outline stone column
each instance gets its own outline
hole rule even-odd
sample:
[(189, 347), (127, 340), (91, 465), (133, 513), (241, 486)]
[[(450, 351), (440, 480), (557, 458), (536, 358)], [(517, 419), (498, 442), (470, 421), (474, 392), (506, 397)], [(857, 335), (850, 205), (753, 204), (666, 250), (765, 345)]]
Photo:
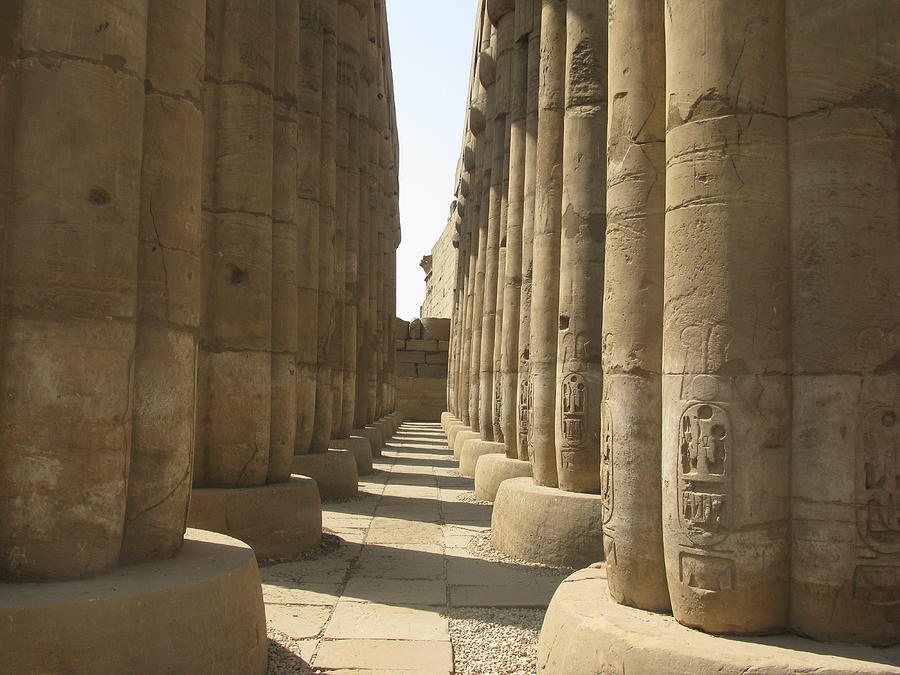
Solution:
[(345, 438), (350, 435), (355, 417), (359, 270), (359, 92), (360, 48), (366, 28), (357, 5), (349, 0), (338, 0), (338, 48), (339, 52), (338, 71), (338, 100), (339, 126), (346, 141), (346, 153), (343, 166), (344, 186), (339, 192), (340, 213), (345, 214), (341, 219), (345, 228), (344, 293), (345, 300), (342, 331), (342, 369), (343, 373), (341, 415), (337, 437)]
[(566, 43), (565, 126), (563, 148), (563, 188), (561, 228), (557, 356), (556, 454), (559, 488), (565, 491), (597, 494), (600, 490), (600, 417), (598, 413), (602, 396), (602, 319), (606, 204), (607, 38), (607, 6), (590, 0), (567, 0)]
[(471, 132), (479, 137), (475, 155), (476, 172), (478, 173), (477, 212), (478, 245), (474, 278), (473, 293), (471, 344), (469, 370), (469, 425), (473, 431), (480, 432), (483, 421), (480, 414), (481, 370), (481, 356), (484, 308), (485, 274), (487, 254), (489, 197), (492, 148), (491, 130), (487, 125), (489, 102), (482, 74), (483, 64), (490, 60), (490, 21), (485, 13), (481, 18), (481, 48), (475, 70), (477, 97), (469, 112)]
[(654, 0), (639, 0), (617, 6), (609, 21), (609, 108), (607, 175), (607, 225), (603, 311), (604, 378), (601, 417), (601, 493), (604, 509), (604, 542), (610, 596), (620, 603), (652, 611), (670, 610), (662, 543), (661, 482), (661, 380), (664, 228), (665, 206), (665, 66), (664, 7)]
[(562, 0), (542, 0), (540, 81), (539, 90), (539, 121), (536, 176), (530, 352), (530, 383), (532, 407), (530, 425), (534, 482), (539, 486), (556, 487), (558, 482), (555, 441), (556, 363), (557, 351), (563, 147), (566, 53), (566, 3)]
[(199, 423), (194, 482), (197, 487), (248, 487), (266, 484), (270, 446), (272, 311), (272, 251), (273, 77), (275, 26), (275, 7), (257, 8), (235, 0), (225, 0), (210, 16), (208, 31), (216, 32), (216, 40), (207, 44), (206, 128), (205, 145), (207, 181), (204, 187), (204, 272), (206, 291), (203, 327), (201, 334)]
[(197, 348), (201, 286), (200, 249), (200, 211), (203, 116), (201, 105), (204, 50), (205, 3), (200, 0), (153, 0), (148, 7), (143, 152), (141, 187), (137, 300), (138, 315), (134, 362), (134, 411), (125, 526), (120, 559), (129, 563), (173, 555), (181, 548), (190, 490), (195, 427)]
[(538, 98), (540, 71), (540, 45), (542, 4), (534, 0), (527, 0), (532, 6), (532, 29), (528, 38), (526, 115), (525, 126), (524, 193), (522, 212), (522, 278), (518, 341), (518, 380), (516, 388), (516, 432), (518, 440), (518, 459), (526, 461), (531, 461), (529, 422), (531, 418), (530, 347), (531, 310), (533, 289), (533, 247), (535, 215), (535, 193), (537, 170)]
[(506, 274), (508, 200), (510, 177), (510, 128), (511, 89), (510, 84), (513, 48), (516, 40), (515, 0), (497, 0), (491, 4), (492, 14), (497, 17), (498, 35), (497, 77), (496, 92), (498, 110), (503, 119), (503, 143), (500, 155), (500, 166), (496, 168), (499, 175), (499, 227), (495, 302), (496, 306), (492, 362), (492, 420), (494, 441), (500, 442), (504, 440), (502, 422), (503, 409), (509, 406), (504, 404), (502, 386), (503, 324)]
[(791, 627), (816, 639), (886, 646), (900, 642), (900, 462), (900, 382), (897, 351), (900, 340), (900, 245), (898, 241), (898, 139), (900, 72), (900, 5), (869, 0), (835, 4), (789, 2), (787, 11), (788, 97), (790, 144), (794, 405), (792, 492)]
[(672, 0), (667, 7), (666, 44), (668, 120), (664, 330), (663, 335), (663, 527), (667, 575), (674, 616), (679, 622), (713, 633), (755, 633), (780, 631), (787, 625), (789, 564), (790, 412), (790, 250), (784, 76), (784, 6), (781, 0), (701, 5), (685, 0)]
[(468, 120), (468, 140), (463, 151), (463, 162), (469, 173), (469, 196), (464, 203), (464, 209), (461, 213), (464, 219), (468, 253), (466, 266), (465, 303), (465, 313), (463, 317), (463, 331), (460, 348), (461, 352), (459, 397), (460, 403), (460, 419), (467, 427), (472, 425), (471, 410), (471, 378), (472, 338), (475, 327), (472, 322), (475, 302), (475, 286), (479, 246), (479, 229), (477, 219), (481, 180), (476, 158), (476, 144), (481, 144), (472, 130), (471, 105), (470, 103), (470, 116)]
[(312, 446), (312, 451), (325, 452), (331, 437), (334, 415), (333, 399), (335, 395), (333, 370), (336, 338), (335, 275), (334, 260), (336, 177), (335, 169), (337, 101), (336, 95), (337, 77), (337, 53), (335, 29), (336, 0), (319, 0), (319, 19), (323, 32), (322, 51), (321, 115), (319, 227), (319, 266), (317, 370), (315, 419)]
[[(136, 328), (139, 300), (150, 300), (149, 250), (138, 241), (149, 221), (149, 194), (156, 194), (153, 155), (148, 156), (147, 176), (141, 176), (145, 105), (151, 126), (158, 124), (158, 102), (146, 94), (148, 17), (147, 1), (130, 7), (93, 5), (67, 8), (34, 0), (4, 9), (0, 45), (0, 225), (3, 305), (0, 309), (0, 367), (3, 404), (0, 408), (0, 578), (7, 580), (57, 580), (98, 574), (118, 564), (127, 508), (129, 463), (136, 431), (142, 455), (154, 440), (140, 434), (149, 417), (134, 425), (133, 395), (149, 394), (155, 383), (134, 380), (140, 373), (132, 372), (137, 333), (149, 337), (146, 327)], [(177, 429), (165, 442), (160, 469), (168, 475), (183, 462), (169, 444), (177, 439)], [(165, 203), (167, 224), (173, 207), (181, 217), (179, 199)], [(51, 15), (64, 30), (52, 30), (39, 19)], [(180, 390), (184, 362), (171, 375)], [(157, 27), (148, 34), (152, 45), (162, 38)], [(159, 83), (163, 93), (172, 82), (168, 76)], [(106, 20), (108, 29), (98, 34), (94, 30)], [(166, 549), (168, 535), (156, 542)], [(196, 94), (197, 83), (184, 79)], [(137, 278), (146, 269), (147, 280)]]
[(498, 61), (500, 51), (507, 49), (511, 36), (510, 21), (503, 19), (504, 29), (502, 37), (498, 25), (492, 29), (491, 50), (482, 54), (479, 64), (479, 76), (486, 89), (487, 101), (487, 129), (491, 151), (484, 160), (490, 165), (490, 178), (485, 187), (482, 218), (487, 224), (483, 231), (486, 236), (481, 326), (479, 407), (480, 433), (483, 440), (494, 441), (493, 419), (495, 405), (494, 378), (494, 346), (497, 300), (497, 287), (503, 166), (503, 154), (506, 132), (506, 116), (501, 104)]
[(298, 273), (298, 139), (299, 29), (300, 24), (299, 3), (294, 0), (277, 0), (275, 4), (275, 33), (273, 137), (274, 157), (272, 177), (272, 359), (271, 432), (268, 483), (279, 483), (289, 480), (297, 430), (297, 419)]
[(532, 0), (517, 0), (515, 13), (516, 27), (515, 42), (511, 56), (509, 89), (510, 95), (507, 217), (506, 234), (506, 253), (503, 290), (503, 322), (501, 332), (501, 390), (500, 397), (503, 402), (500, 418), (501, 434), (506, 446), (506, 456), (518, 460), (518, 436), (516, 431), (519, 352), (518, 347), (522, 278), (524, 184), (526, 160), (526, 122), (528, 90), (528, 52), (530, 34), (533, 29)]
[(322, 180), (321, 159), (322, 129), (323, 33), (318, 14), (319, 0), (302, 0), (300, 4), (299, 32), (300, 50), (298, 100), (298, 236), (297, 255), (298, 311), (297, 334), (297, 398), (295, 454), (305, 454), (312, 448), (317, 395), (316, 382), (318, 365), (319, 289), (320, 244), (319, 239), (320, 184)]

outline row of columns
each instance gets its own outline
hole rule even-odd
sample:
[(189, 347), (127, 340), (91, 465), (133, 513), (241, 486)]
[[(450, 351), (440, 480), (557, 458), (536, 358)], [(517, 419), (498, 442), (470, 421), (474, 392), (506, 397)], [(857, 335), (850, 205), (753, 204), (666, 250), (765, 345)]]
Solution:
[(897, 125), (900, 7), (877, 0), (858, 0), (838, 6), (780, 0), (702, 6), (688, 0), (597, 3), (585, 0), (481, 2), (464, 145), (458, 172), (456, 221), (460, 245), (448, 389), (448, 410), (485, 440), (503, 442), (508, 457), (530, 460), (535, 484), (601, 496), (609, 592), (620, 604), (673, 613), (681, 623), (715, 633), (762, 633), (790, 629), (820, 639), (885, 645), (900, 641), (895, 598), (900, 572), (900, 415), (896, 325), (900, 310)]
[(0, 37), (0, 270), (0, 387), (0, 580), (51, 580), (94, 575), (121, 564), (172, 557), (182, 545), (191, 487), (253, 487), (289, 481), (293, 456), (318, 451), (393, 410), (395, 379), (392, 375), (396, 248), (399, 243), (397, 139), (385, 11), (380, 0), (148, 0), (77, 4), (46, 0), (21, 0), (5, 15)]

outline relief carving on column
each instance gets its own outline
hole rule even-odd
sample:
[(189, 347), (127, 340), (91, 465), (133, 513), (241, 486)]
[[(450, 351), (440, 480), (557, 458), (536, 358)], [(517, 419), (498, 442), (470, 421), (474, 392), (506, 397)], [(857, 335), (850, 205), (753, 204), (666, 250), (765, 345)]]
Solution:
[(614, 493), (614, 480), (613, 449), (614, 438), (613, 433), (613, 422), (608, 404), (605, 400), (602, 405), (601, 422), (601, 443), (600, 450), (601, 454), (600, 465), (600, 496), (603, 509), (603, 524), (608, 523), (612, 518), (615, 504)]
[(725, 409), (714, 403), (699, 402), (689, 406), (682, 416), (679, 425), (678, 500), (680, 521), (689, 539), (699, 546), (710, 546), (721, 542), (728, 536), (731, 525), (731, 512), (728, 504), (731, 479), (729, 468), (730, 445), (732, 441), (730, 420)]

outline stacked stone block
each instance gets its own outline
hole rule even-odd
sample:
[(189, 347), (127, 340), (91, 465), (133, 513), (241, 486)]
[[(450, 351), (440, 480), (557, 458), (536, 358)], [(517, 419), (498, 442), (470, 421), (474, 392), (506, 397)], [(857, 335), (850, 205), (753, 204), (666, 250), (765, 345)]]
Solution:
[(395, 318), (395, 355), (397, 363), (398, 393), (398, 407), (407, 419), (417, 421), (438, 421), (446, 405), (447, 378), (450, 341), (450, 319), (428, 317), (412, 319), (411, 323)]

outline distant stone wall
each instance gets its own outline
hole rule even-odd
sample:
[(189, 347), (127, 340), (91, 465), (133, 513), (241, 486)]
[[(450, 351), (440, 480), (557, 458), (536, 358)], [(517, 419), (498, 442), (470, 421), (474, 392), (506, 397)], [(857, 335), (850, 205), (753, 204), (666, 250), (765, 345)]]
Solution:
[(430, 256), (426, 256), (422, 261), (422, 265), (426, 273), (426, 298), (421, 307), (420, 317), (450, 318), (452, 312), (454, 288), (456, 283), (457, 265), (457, 256), (458, 250), (454, 246), (455, 227), (451, 219), (433, 248)]
[(450, 325), (450, 320), (445, 318), (421, 318), (408, 322), (395, 318), (397, 378), (397, 409), (404, 414), (405, 419), (413, 421), (439, 421), (441, 413), (446, 409), (446, 396)]

